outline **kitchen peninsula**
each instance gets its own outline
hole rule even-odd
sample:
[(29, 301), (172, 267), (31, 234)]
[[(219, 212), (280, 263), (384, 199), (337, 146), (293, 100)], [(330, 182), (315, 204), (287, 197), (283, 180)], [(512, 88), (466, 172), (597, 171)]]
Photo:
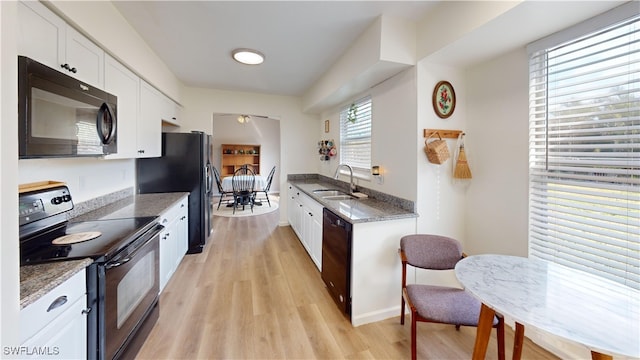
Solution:
[[(400, 237), (415, 232), (418, 214), (414, 210), (414, 202), (360, 187), (356, 190), (367, 195), (363, 198), (340, 196), (332, 198), (319, 195), (324, 191), (338, 191), (346, 194), (350, 193), (349, 184), (320, 175), (313, 174), (291, 175), (287, 177), (289, 183), (287, 196), (290, 222), (295, 231), (297, 223), (304, 223), (302, 232), (296, 231), (296, 233), (323, 275), (329, 289), (337, 281), (327, 281), (324, 277), (335, 276), (336, 268), (345, 270), (343, 275), (346, 288), (346, 299), (343, 293), (329, 291), (340, 308), (340, 304), (346, 302), (343, 311), (355, 326), (377, 321), (399, 315), (399, 299), (401, 268), (396, 254)], [(345, 221), (350, 230), (350, 239), (341, 239), (347, 242), (348, 256), (337, 263), (328, 244), (327, 233), (327, 211)], [(308, 234), (314, 227), (312, 219), (305, 222), (305, 213), (309, 219), (325, 218), (321, 236)], [(318, 215), (318, 210), (324, 208), (324, 215)]]

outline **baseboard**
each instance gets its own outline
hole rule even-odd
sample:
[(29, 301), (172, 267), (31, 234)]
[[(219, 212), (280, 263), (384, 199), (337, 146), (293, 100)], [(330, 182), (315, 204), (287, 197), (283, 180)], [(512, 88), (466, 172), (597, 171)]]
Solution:
[(393, 307), (374, 311), (354, 316), (352, 312), (352, 317), (351, 321), (352, 325), (356, 327), (362, 325), (379, 321), (385, 320), (391, 318), (400, 316), (400, 305)]

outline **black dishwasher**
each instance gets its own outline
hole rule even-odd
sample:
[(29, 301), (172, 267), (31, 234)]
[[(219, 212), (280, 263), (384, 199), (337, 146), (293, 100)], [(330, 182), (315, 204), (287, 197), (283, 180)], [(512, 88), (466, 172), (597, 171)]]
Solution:
[(351, 262), (352, 225), (325, 208), (323, 211), (322, 262), (322, 278), (326, 285), (330, 294), (342, 312), (344, 312), (350, 319), (351, 313), (351, 307), (350, 284)]

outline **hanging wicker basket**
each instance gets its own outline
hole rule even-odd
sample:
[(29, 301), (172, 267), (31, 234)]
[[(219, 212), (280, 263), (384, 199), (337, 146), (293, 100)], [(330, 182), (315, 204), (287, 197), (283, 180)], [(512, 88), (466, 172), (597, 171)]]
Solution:
[[(430, 163), (438, 164), (442, 164), (448, 160), (450, 156), (447, 143), (443, 140), (438, 132), (433, 132), (425, 141), (425, 146), (424, 150)], [(438, 139), (429, 141), (434, 134), (438, 134)]]

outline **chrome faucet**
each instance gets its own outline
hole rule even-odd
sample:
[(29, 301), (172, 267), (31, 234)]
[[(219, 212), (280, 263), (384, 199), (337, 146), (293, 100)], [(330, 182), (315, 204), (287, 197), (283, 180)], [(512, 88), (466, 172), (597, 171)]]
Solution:
[(348, 168), (350, 173), (350, 192), (353, 193), (355, 192), (356, 188), (356, 187), (353, 181), (353, 170), (351, 166), (347, 164), (342, 163), (337, 166), (336, 171), (334, 175), (334, 179), (338, 179), (340, 172), (339, 173), (340, 167), (342, 167), (343, 166)]

